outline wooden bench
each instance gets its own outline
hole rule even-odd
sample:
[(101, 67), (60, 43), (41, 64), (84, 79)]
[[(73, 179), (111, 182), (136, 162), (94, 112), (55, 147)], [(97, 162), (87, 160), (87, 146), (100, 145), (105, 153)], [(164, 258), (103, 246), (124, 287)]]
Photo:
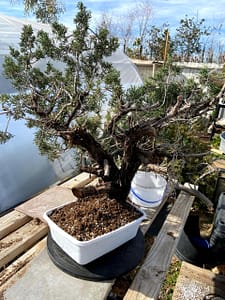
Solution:
[[(46, 224), (15, 210), (0, 218), (0, 266), (1, 270), (0, 277), (0, 299), (4, 299), (2, 295), (9, 288), (26, 272), (26, 266), (32, 264), (33, 259), (39, 255), (46, 247), (46, 237), (48, 232), (48, 228)], [(174, 204), (161, 229), (152, 247), (138, 273), (130, 287), (124, 299), (156, 299), (165, 276), (178, 241), (181, 232), (185, 223), (194, 199), (195, 198), (183, 192), (181, 192)], [(151, 225), (167, 200), (169, 191), (159, 207), (146, 209), (148, 219), (141, 224), (141, 229), (145, 235)], [(71, 188), (75, 185), (83, 186), (93, 181), (85, 177), (80, 181), (75, 178), (63, 183), (63, 186)], [(106, 293), (102, 299), (107, 298)], [(109, 283), (113, 286), (113, 280)]]
[[(26, 251), (30, 248), (46, 235), (48, 231), (48, 227), (45, 223), (36, 224), (35, 220), (30, 220), (23, 224), (23, 226), (19, 227), (12, 232), (1, 239), (0, 244), (1, 251), (0, 252), (0, 268), (2, 268), (6, 265), (12, 261), (17, 257)], [(15, 211), (10, 213), (10, 219), (13, 215), (18, 220), (27, 219), (22, 214)], [(5, 226), (6, 224), (8, 222), (5, 222)], [(1, 222), (0, 225), (1, 228)]]
[[(46, 247), (46, 238), (48, 231), (48, 225), (35, 218), (33, 218), (15, 209), (0, 217), (0, 300), (3, 293), (13, 281), (13, 276), (19, 272), (35, 257)], [(95, 177), (90, 178), (89, 174), (81, 174), (61, 184), (60, 186), (70, 188), (84, 186), (92, 181)]]
[(47, 225), (43, 223), (38, 223), (33, 219), (23, 214), (14, 210), (0, 218), (0, 232), (1, 236), (0, 245), (0, 299), (4, 299), (3, 293), (9, 286), (13, 284), (14, 276), (16, 274), (22, 274), (25, 268), (32, 260), (35, 257), (45, 248), (46, 244), (46, 239), (45, 237), (48, 231)]
[(161, 229), (143, 264), (140, 269), (126, 294), (123, 300), (128, 300), (133, 299), (137, 300), (152, 299), (157, 299), (160, 291), (161, 286), (164, 280), (169, 267), (180, 236), (190, 211), (192, 205), (195, 198), (184, 192), (181, 192), (176, 200)]

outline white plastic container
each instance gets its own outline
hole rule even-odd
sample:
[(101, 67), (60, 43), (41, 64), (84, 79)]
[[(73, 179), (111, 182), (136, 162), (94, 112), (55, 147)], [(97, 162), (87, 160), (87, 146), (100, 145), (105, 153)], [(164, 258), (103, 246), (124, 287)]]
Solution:
[(113, 231), (88, 241), (80, 241), (70, 235), (53, 222), (49, 217), (53, 211), (57, 208), (62, 207), (67, 204), (63, 204), (44, 213), (44, 218), (48, 224), (52, 238), (61, 248), (67, 254), (74, 260), (78, 263), (82, 265), (86, 264), (96, 259), (118, 247), (136, 236), (139, 226), (142, 221), (145, 217), (145, 213), (140, 210), (143, 215), (136, 220), (121, 227)]
[(166, 179), (162, 176), (153, 172), (137, 171), (132, 181), (129, 196), (130, 200), (135, 204), (144, 207), (154, 207), (158, 206), (161, 202), (163, 198), (164, 194), (166, 190), (167, 183)]
[(224, 153), (225, 153), (225, 132), (221, 132), (223, 133), (220, 135), (220, 145), (219, 149)]

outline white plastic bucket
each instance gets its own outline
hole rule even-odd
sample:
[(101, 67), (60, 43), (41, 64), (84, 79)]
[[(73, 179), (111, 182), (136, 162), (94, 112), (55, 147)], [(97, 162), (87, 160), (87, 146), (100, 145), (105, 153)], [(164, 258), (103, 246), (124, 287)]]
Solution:
[(220, 135), (220, 145), (219, 149), (224, 153), (225, 153), (225, 132), (221, 132), (223, 133)]
[(161, 202), (163, 198), (166, 189), (167, 183), (166, 179), (162, 176), (153, 172), (137, 171), (132, 181), (129, 196), (130, 200), (134, 203), (140, 206), (145, 207), (154, 207), (158, 206)]

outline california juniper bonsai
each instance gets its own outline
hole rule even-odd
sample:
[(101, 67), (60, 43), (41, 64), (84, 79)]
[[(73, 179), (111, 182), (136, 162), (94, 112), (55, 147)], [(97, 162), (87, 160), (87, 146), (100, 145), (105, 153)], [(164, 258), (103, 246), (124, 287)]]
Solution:
[[(123, 88), (120, 81), (120, 75), (106, 59), (120, 46), (117, 38), (113, 37), (104, 26), (96, 28), (93, 32), (91, 28), (91, 14), (82, 3), (78, 3), (78, 10), (74, 20), (74, 27), (71, 31), (63, 25), (56, 22), (52, 24), (52, 34), (42, 31), (34, 33), (30, 25), (24, 26), (18, 48), (10, 48), (10, 55), (5, 58), (4, 69), (5, 76), (11, 81), (19, 93), (1, 96), (2, 109), (10, 116), (17, 120), (24, 119), (28, 127), (36, 127), (35, 142), (40, 150), (41, 154), (47, 154), (49, 158), (56, 158), (62, 149), (75, 148), (87, 154), (96, 164), (88, 169), (102, 178), (104, 182), (110, 183), (109, 196), (121, 200), (125, 200), (129, 192), (132, 179), (140, 165), (149, 163), (160, 164), (166, 156), (170, 160), (175, 157), (185, 159), (191, 151), (189, 146), (181, 142), (178, 137), (176, 142), (165, 137), (169, 128), (183, 124), (193, 128), (200, 115), (211, 107), (214, 102), (193, 83), (186, 85), (169, 79), (172, 65), (164, 66), (164, 79), (152, 79), (138, 87)], [(1, 131), (1, 137), (4, 142), (12, 135), (7, 131)]]

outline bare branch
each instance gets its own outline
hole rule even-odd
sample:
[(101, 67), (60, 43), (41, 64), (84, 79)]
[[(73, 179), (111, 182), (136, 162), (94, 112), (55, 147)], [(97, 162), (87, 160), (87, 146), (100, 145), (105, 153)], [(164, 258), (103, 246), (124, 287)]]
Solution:
[(184, 191), (196, 197), (202, 201), (208, 208), (209, 210), (213, 210), (213, 204), (211, 200), (199, 191), (198, 190), (197, 188), (193, 187), (193, 185), (189, 184), (187, 185), (189, 186), (183, 185), (174, 180), (172, 180), (171, 183), (174, 188), (180, 190)]
[(178, 112), (181, 107), (181, 106), (183, 102), (183, 98), (181, 95), (177, 97), (177, 101), (175, 105), (172, 107), (171, 108), (168, 113), (167, 113), (165, 117), (161, 118), (158, 120), (153, 124), (152, 124), (153, 126), (158, 128), (162, 126), (163, 124), (176, 115), (177, 115)]
[(79, 99), (74, 107), (73, 111), (71, 112), (65, 125), (68, 127), (79, 109), (80, 109), (84, 100), (89, 94), (89, 92), (85, 92), (87, 93), (82, 93), (84, 94), (80, 95)]
[(200, 180), (201, 180), (210, 175), (214, 173), (218, 173), (218, 170), (212, 166), (210, 165), (207, 166), (207, 171), (202, 174), (195, 182), (196, 185)]
[(110, 134), (113, 134), (116, 127), (116, 123), (120, 121), (122, 117), (123, 117), (130, 113), (131, 112), (135, 112), (150, 111), (154, 109), (155, 109), (160, 106), (159, 102), (158, 102), (151, 105), (147, 105), (140, 107), (133, 106), (127, 107), (121, 105), (120, 107), (120, 111), (112, 118), (110, 123), (108, 124), (107, 129)]

